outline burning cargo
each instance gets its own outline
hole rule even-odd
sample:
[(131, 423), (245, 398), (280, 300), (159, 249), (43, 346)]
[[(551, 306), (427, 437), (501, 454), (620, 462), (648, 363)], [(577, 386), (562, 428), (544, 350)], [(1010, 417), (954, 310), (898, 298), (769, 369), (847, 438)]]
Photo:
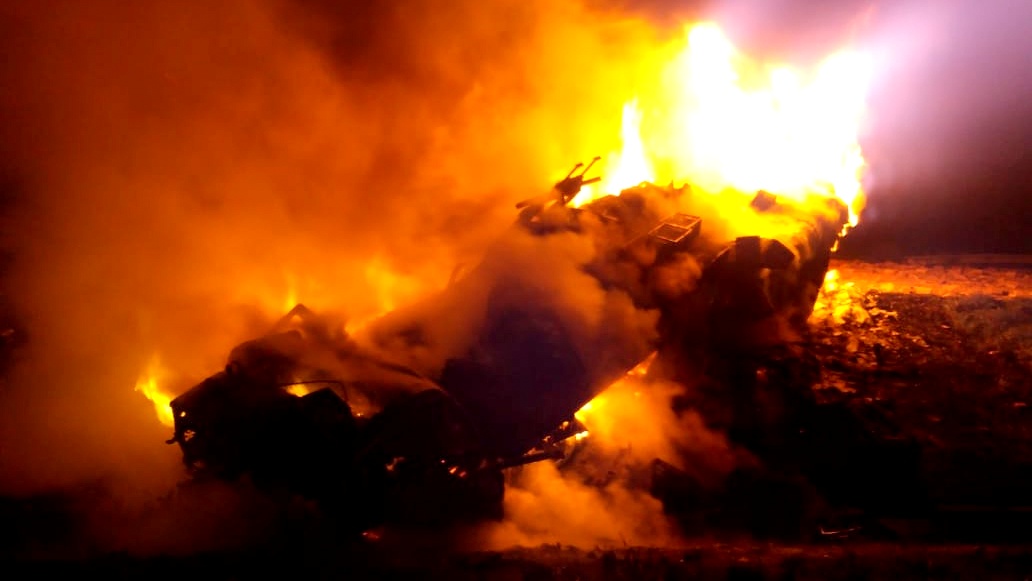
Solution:
[[(605, 179), (588, 175), (602, 157), (576, 166), (546, 193), (517, 203), (517, 220), (478, 256), (474, 269), (456, 270), (446, 288), (398, 309), (388, 300), (375, 318), (343, 326), (298, 306), (268, 335), (236, 347), (225, 370), (172, 401), (176, 436), (187, 464), (197, 472), (233, 478), (247, 473), (257, 482), (313, 497), (359, 529), (384, 521), (435, 522), (500, 515), (505, 487), (505, 469), (563, 455), (571, 436), (591, 433), (587, 446), (601, 439), (574, 415), (631, 372), (685, 387), (685, 392), (663, 403), (665, 411), (696, 409), (706, 422), (754, 450), (762, 450), (764, 430), (753, 394), (767, 368), (755, 363), (777, 352), (794, 357), (838, 237), (855, 222), (863, 203), (858, 125), (863, 108), (866, 60), (849, 52), (833, 55), (806, 78), (783, 66), (748, 66), (714, 24), (687, 25), (684, 39), (670, 45), (623, 108), (618, 141), (586, 137), (586, 147), (604, 150)], [(808, 406), (808, 383), (785, 381), (788, 396)]]
[[(353, 335), (300, 305), (285, 316), (268, 335), (237, 346), (224, 369), (170, 402), (176, 428), (170, 443), (179, 443), (185, 463), (196, 473), (232, 479), (246, 474), (258, 483), (315, 499), (349, 525), (360, 530), (382, 522), (436, 522), (501, 516), (505, 468), (562, 456), (561, 441), (579, 431), (573, 413), (656, 352), (651, 373), (671, 379), (702, 372), (711, 352), (753, 352), (785, 341), (806, 322), (824, 277), (831, 249), (848, 219), (848, 210), (838, 199), (821, 197), (802, 204), (761, 192), (752, 197), (726, 192), (717, 210), (710, 194), (644, 183), (575, 207), (570, 203), (590, 180), (577, 167), (545, 197), (521, 203), (519, 219), (485, 254), (480, 265), (454, 280), (439, 296), (383, 316)], [(764, 236), (738, 233), (753, 227)]]

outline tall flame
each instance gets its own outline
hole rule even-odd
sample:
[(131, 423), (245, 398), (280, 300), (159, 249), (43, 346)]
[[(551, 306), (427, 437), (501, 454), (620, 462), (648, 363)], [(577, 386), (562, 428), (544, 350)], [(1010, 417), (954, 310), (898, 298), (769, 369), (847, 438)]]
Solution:
[[(578, 206), (606, 194), (614, 194), (643, 181), (688, 183), (706, 192), (717, 193), (729, 189), (750, 193), (761, 189), (799, 200), (814, 194), (837, 197), (849, 208), (849, 226), (855, 226), (864, 203), (861, 181), (864, 161), (858, 141), (868, 77), (868, 63), (862, 56), (844, 51), (826, 58), (809, 77), (785, 65), (758, 65), (741, 56), (715, 23), (704, 23), (686, 27), (686, 41), (663, 68), (654, 93), (641, 92), (623, 106), (620, 152), (608, 157), (602, 171), (606, 178), (599, 188), (585, 188), (573, 203)], [(579, 440), (589, 434), (610, 440), (617, 431), (611, 427), (618, 409), (636, 409), (638, 392), (619, 389), (644, 374), (648, 360), (585, 405), (574, 415), (588, 430), (577, 435)], [(835, 290), (835, 271), (830, 272), (824, 297)]]
[(616, 193), (630, 186), (655, 179), (641, 136), (642, 113), (636, 98), (623, 105), (621, 124), (621, 150), (610, 155), (607, 164), (611, 169), (607, 170), (599, 186), (591, 185), (585, 187), (571, 202), (572, 206), (577, 207), (607, 193)]
[(826, 58), (809, 76), (784, 65), (759, 65), (742, 56), (714, 23), (688, 26), (683, 47), (662, 68), (659, 81), (650, 93), (644, 91), (624, 105), (621, 134), (622, 152), (607, 159), (605, 185), (578, 197), (578, 205), (605, 193), (615, 193), (644, 181), (689, 183), (711, 193), (730, 188), (748, 193), (762, 189), (799, 199), (813, 193), (839, 197), (850, 210), (850, 225), (855, 225), (863, 205), (861, 178), (864, 162), (858, 140), (868, 77), (868, 63), (862, 56), (845, 51)]

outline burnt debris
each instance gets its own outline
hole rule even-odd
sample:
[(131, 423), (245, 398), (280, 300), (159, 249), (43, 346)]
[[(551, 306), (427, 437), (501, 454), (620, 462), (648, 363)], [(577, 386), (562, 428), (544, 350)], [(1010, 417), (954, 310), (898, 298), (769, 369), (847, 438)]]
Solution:
[[(731, 421), (723, 427), (748, 448), (774, 459), (785, 450), (769, 451), (766, 436), (798, 426), (798, 415), (813, 406), (805, 380), (793, 377), (778, 384), (786, 413), (764, 424), (753, 409), (761, 360), (773, 349), (791, 350), (788, 336), (804, 327), (827, 268), (831, 249), (847, 217), (844, 205), (829, 199), (806, 211), (762, 191), (732, 211), (780, 225), (777, 239), (756, 235), (724, 237), (734, 229), (700, 197), (698, 213), (692, 213), (697, 194), (689, 189), (642, 184), (574, 208), (568, 204), (584, 186), (600, 179), (584, 177), (598, 157), (586, 166), (579, 164), (545, 196), (519, 203), (520, 217), (476, 267), (427, 304), (387, 315), (370, 326), (367, 340), (359, 342), (301, 305), (286, 315), (268, 335), (237, 346), (223, 369), (172, 401), (176, 442), (193, 474), (229, 479), (246, 477), (261, 485), (313, 498), (356, 532), (384, 522), (435, 523), (501, 517), (505, 468), (562, 456), (557, 426), (569, 426), (577, 409), (655, 352), (652, 374), (698, 387), (701, 374), (728, 390), (720, 394), (686, 393), (674, 403), (706, 409), (713, 398), (730, 399)], [(657, 464), (656, 493), (672, 507), (698, 505), (685, 497), (698, 488), (665, 462)], [(564, 276), (587, 288), (596, 310), (589, 316), (548, 284)], [(472, 313), (463, 340), (441, 341), (442, 329), (454, 324), (457, 303)], [(561, 265), (546, 249), (587, 243), (593, 251)]]

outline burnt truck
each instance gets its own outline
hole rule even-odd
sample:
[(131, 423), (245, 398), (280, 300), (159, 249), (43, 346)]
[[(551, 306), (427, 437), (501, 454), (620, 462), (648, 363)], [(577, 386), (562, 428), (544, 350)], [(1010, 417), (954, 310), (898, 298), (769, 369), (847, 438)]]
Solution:
[(299, 304), (268, 333), (232, 350), (225, 368), (171, 401), (175, 432), (169, 443), (178, 444), (192, 474), (226, 479), (249, 478), (257, 485), (309, 497), (356, 531), (391, 522), (428, 524), (501, 516), (506, 468), (562, 456), (561, 442), (578, 431), (573, 413), (653, 353), (652, 372), (674, 379), (705, 372), (715, 354), (748, 354), (786, 343), (785, 336), (805, 326), (828, 266), (831, 251), (847, 219), (847, 208), (835, 198), (816, 196), (802, 204), (767, 193), (712, 195), (683, 188), (645, 183), (573, 208), (572, 201), (585, 184), (598, 180), (585, 175), (591, 166), (578, 165), (546, 195), (519, 203), (517, 220), (484, 255), (480, 263), (433, 298), (383, 316), (354, 335)]

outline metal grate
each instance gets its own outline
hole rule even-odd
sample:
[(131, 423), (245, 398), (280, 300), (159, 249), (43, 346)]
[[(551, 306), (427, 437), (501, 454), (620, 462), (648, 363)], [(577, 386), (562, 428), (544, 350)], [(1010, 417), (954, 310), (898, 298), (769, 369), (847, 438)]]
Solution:
[(649, 232), (649, 236), (655, 240), (665, 245), (679, 245), (693, 237), (698, 233), (702, 221), (699, 217), (681, 213), (673, 215), (662, 221), (662, 223)]

